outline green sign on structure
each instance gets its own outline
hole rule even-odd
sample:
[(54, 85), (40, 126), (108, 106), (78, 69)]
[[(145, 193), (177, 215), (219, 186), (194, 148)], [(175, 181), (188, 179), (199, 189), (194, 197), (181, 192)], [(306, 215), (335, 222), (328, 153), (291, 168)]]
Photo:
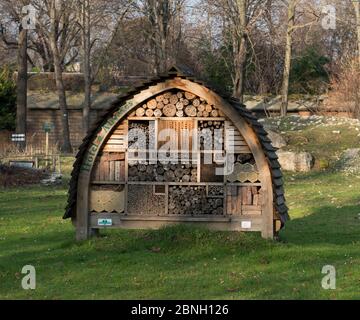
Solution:
[(43, 130), (47, 133), (49, 133), (54, 129), (54, 125), (53, 123), (49, 123), (45, 122), (43, 126)]

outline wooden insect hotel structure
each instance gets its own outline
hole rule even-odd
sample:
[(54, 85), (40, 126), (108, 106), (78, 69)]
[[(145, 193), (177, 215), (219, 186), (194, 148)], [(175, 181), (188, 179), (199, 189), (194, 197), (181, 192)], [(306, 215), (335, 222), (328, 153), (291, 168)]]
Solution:
[(72, 218), (78, 240), (86, 239), (101, 228), (158, 228), (164, 225), (176, 223), (198, 223), (217, 230), (258, 231), (266, 238), (272, 238), (280, 229), (288, 218), (284, 195), (282, 175), (275, 151), (263, 127), (251, 113), (235, 99), (222, 94), (195, 78), (186, 68), (173, 67), (167, 74), (148, 82), (119, 98), (106, 115), (88, 135), (81, 146), (75, 162), (70, 185), (68, 204), (64, 218)]

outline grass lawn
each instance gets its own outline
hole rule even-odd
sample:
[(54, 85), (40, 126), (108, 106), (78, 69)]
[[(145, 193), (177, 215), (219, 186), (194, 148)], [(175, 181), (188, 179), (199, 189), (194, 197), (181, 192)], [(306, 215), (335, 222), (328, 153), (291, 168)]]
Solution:
[[(258, 234), (243, 233), (213, 232), (199, 228), (181, 226), (166, 228), (159, 231), (107, 231), (102, 238), (79, 243), (74, 242), (74, 230), (70, 222), (61, 220), (67, 192), (65, 187), (46, 188), (42, 187), (19, 188), (0, 191), (0, 299), (7, 299), (166, 299), (272, 299), (288, 298), (293, 299), (360, 299), (360, 180), (334, 173), (315, 172), (310, 174), (286, 175), (287, 194), (292, 220), (281, 233), (279, 242), (263, 240)], [(21, 288), (22, 268), (26, 264), (35, 265), (37, 273), (37, 290), (26, 291)], [(328, 264), (335, 266), (337, 271), (337, 290), (325, 290), (321, 288), (322, 267)]]

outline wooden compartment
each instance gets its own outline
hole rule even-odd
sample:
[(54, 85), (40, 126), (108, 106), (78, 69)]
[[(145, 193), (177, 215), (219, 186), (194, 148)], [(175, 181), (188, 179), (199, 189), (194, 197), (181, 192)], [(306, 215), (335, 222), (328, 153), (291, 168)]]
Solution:
[(120, 186), (92, 186), (90, 193), (90, 201), (89, 206), (90, 212), (95, 213), (108, 212), (125, 213), (125, 185)]
[(92, 177), (94, 182), (125, 182), (125, 173), (126, 167), (125, 158), (125, 153), (112, 153), (104, 152), (98, 156), (94, 168)]
[(228, 185), (226, 193), (226, 203), (227, 213), (231, 215), (261, 215), (261, 208), (262, 202), (261, 187), (257, 186), (248, 186)]
[(165, 195), (158, 195), (154, 193), (154, 185), (128, 185), (127, 208), (127, 212), (130, 216), (131, 214), (146, 215), (165, 215), (165, 205), (166, 199)]

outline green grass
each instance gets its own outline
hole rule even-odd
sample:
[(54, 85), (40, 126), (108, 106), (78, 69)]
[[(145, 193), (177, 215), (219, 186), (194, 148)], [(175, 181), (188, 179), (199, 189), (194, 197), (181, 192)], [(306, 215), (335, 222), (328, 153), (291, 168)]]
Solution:
[[(333, 173), (318, 172), (306, 175), (287, 175), (286, 180), (287, 197), (292, 219), (281, 233), (279, 242), (263, 240), (258, 234), (247, 233), (215, 232), (195, 227), (183, 226), (170, 227), (157, 231), (138, 231), (120, 230), (103, 232), (103, 237), (80, 243), (74, 242), (74, 229), (70, 222), (61, 219), (66, 198), (65, 187), (44, 188), (40, 187), (20, 188), (0, 191), (0, 298), (5, 299), (162, 299), (284, 299), (357, 299), (360, 295), (360, 180)], [(26, 291), (21, 288), (21, 268), (26, 264), (35, 265), (37, 273), (37, 288), (33, 291)], [(337, 290), (325, 290), (321, 288), (322, 268), (326, 264), (335, 265), (337, 272)]]
[[(230, 299), (360, 299), (360, 176), (344, 176), (332, 170), (315, 171), (308, 174), (286, 174), (286, 196), (292, 219), (281, 232), (279, 241), (267, 241), (255, 233), (214, 232), (196, 227), (178, 226), (152, 231), (109, 230), (102, 233), (102, 237), (79, 243), (74, 240), (75, 233), (71, 222), (62, 220), (66, 199), (67, 189), (73, 158), (63, 158), (64, 186), (54, 187), (31, 187), (0, 190), (0, 299)], [(279, 130), (285, 131), (290, 142), (289, 149), (312, 152), (316, 158), (334, 160), (342, 150), (356, 146), (360, 142), (355, 129), (338, 126), (324, 127), (306, 126), (300, 130), (288, 130), (286, 120)], [(21, 289), (22, 267), (28, 264), (35, 266), (37, 273), (37, 288), (33, 292)], [(334, 265), (337, 272), (337, 290), (324, 290), (321, 286), (322, 275), (321, 270), (324, 265)], [(333, 134), (332, 130), (341, 130), (341, 135)]]

